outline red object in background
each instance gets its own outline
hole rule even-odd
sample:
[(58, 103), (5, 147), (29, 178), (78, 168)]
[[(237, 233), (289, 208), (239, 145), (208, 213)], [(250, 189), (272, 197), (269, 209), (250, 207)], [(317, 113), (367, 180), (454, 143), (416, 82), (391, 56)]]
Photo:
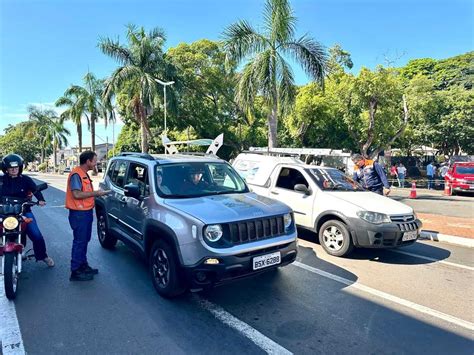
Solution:
[(470, 191), (474, 192), (474, 162), (454, 162), (447, 172), (445, 176), (445, 183), (450, 186), (452, 193), (462, 191)]
[(413, 199), (417, 198), (416, 187), (416, 183), (414, 182), (412, 182), (412, 185), (410, 193), (409, 198)]

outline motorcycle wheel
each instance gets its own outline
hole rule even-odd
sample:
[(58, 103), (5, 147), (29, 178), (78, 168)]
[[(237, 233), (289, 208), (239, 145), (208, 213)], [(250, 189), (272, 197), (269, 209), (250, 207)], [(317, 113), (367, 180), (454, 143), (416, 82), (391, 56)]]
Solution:
[(19, 275), (17, 267), (17, 263), (18, 253), (14, 252), (4, 253), (4, 285), (6, 297), (11, 300), (15, 299), (17, 291), (18, 283), (19, 279)]

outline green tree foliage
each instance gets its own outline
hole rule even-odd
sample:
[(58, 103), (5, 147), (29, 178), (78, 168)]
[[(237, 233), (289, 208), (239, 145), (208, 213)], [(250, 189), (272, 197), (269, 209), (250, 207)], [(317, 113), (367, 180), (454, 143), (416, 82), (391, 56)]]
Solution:
[(409, 80), (417, 75), (421, 74), (433, 80), (437, 89), (441, 90), (450, 88), (454, 86), (458, 86), (469, 90), (473, 88), (474, 78), (474, 51), (457, 56), (437, 61), (430, 58), (417, 59), (409, 61), (407, 65), (400, 69), (400, 75), (405, 79)]
[[(28, 123), (24, 122), (11, 126), (5, 130), (5, 134), (0, 137), (0, 156), (3, 156), (12, 153), (18, 154), (22, 156), (26, 163), (35, 161), (37, 156), (41, 154), (41, 137), (38, 135), (29, 136), (24, 133), (28, 130)], [(50, 153), (49, 149), (46, 153)]]
[(337, 81), (329, 78), (326, 82), (326, 87), (324, 92), (319, 85), (315, 83), (311, 83), (299, 88), (295, 103), (295, 108), (285, 121), (285, 125), (289, 132), (289, 140), (284, 143), (288, 146), (328, 148), (338, 149), (347, 148), (352, 148), (354, 143), (348, 132), (348, 128), (343, 119), (343, 116), (335, 103), (337, 99), (336, 95), (337, 91)]
[(410, 110), (410, 121), (409, 126), (404, 134), (398, 142), (403, 149), (409, 154), (412, 148), (421, 145), (431, 146), (439, 149), (444, 155), (458, 154), (461, 150), (470, 154), (474, 153), (473, 144), (473, 138), (474, 117), (473, 113), (474, 103), (472, 84), (474, 77), (474, 51), (462, 55), (437, 61), (432, 59), (420, 59), (411, 61), (399, 71), (401, 76), (405, 81), (405, 90), (407, 91)]
[(234, 100), (235, 85), (236, 81), (235, 63), (226, 63), (225, 53), (217, 42), (206, 40), (201, 40), (190, 44), (183, 43), (167, 51), (167, 57), (177, 69), (181, 86), (178, 99), (178, 107), (177, 114), (171, 116), (171, 122), (177, 131), (186, 131), (190, 126), (197, 137), (214, 137), (223, 132), (226, 136), (226, 144), (236, 148), (240, 147), (239, 140), (239, 128), (244, 124), (252, 126), (250, 121), (240, 109)]
[(241, 21), (230, 26), (224, 31), (224, 47), (230, 60), (239, 64), (250, 58), (244, 67), (237, 84), (236, 99), (239, 104), (245, 111), (253, 109), (256, 96), (260, 95), (268, 109), (268, 144), (270, 148), (277, 147), (278, 117), (288, 113), (293, 108), (295, 93), (293, 72), (289, 63), (285, 60), (285, 56), (290, 57), (302, 66), (308, 75), (313, 79), (321, 83), (323, 82), (326, 62), (326, 54), (323, 47), (316, 41), (306, 35), (295, 39), (296, 25), (296, 20), (288, 0), (266, 0), (264, 11), (263, 32), (258, 32), (246, 21)]
[(167, 80), (174, 79), (174, 73), (172, 67), (168, 65), (162, 49), (165, 42), (165, 35), (163, 30), (156, 28), (146, 33), (143, 27), (139, 28), (129, 24), (127, 32), (128, 44), (124, 46), (117, 41), (106, 38), (100, 40), (99, 46), (103, 53), (113, 58), (119, 63), (119, 67), (115, 70), (107, 81), (103, 96), (105, 101), (111, 103), (112, 97), (121, 94), (127, 96), (128, 105), (134, 113), (133, 119), (140, 125), (141, 133), (141, 152), (148, 152), (149, 137), (151, 133), (149, 125), (149, 118), (152, 114), (154, 107), (158, 106), (158, 100), (162, 89), (155, 79)]

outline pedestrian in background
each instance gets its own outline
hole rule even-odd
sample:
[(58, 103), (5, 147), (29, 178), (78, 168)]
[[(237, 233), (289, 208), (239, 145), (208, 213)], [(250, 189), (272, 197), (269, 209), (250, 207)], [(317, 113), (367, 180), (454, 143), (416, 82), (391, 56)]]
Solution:
[(391, 187), (393, 187), (394, 183), (393, 185), (395, 179), (397, 180), (399, 187), (400, 185), (400, 181), (398, 175), (397, 169), (397, 165), (396, 164), (391, 166), (390, 172), (392, 183)]
[(80, 165), (72, 170), (68, 177), (65, 206), (69, 211), (69, 223), (73, 231), (73, 240), (71, 256), (71, 272), (70, 281), (83, 281), (92, 280), (94, 275), (98, 273), (98, 269), (93, 268), (88, 264), (87, 257), (87, 250), (88, 244), (91, 238), (93, 219), (93, 211), (95, 204), (95, 197), (102, 196), (108, 194), (110, 190), (102, 191), (104, 190), (94, 191), (92, 181), (88, 175), (88, 171), (93, 170), (97, 163), (97, 156), (95, 152), (91, 151), (85, 151), (79, 156)]
[(372, 160), (366, 159), (360, 154), (354, 154), (351, 158), (355, 165), (353, 177), (355, 181), (361, 183), (364, 188), (369, 191), (374, 192), (381, 195), (388, 195), (390, 192), (390, 186), (387, 179), (386, 175), (381, 165), (376, 162)]
[(445, 186), (445, 176), (447, 173), (449, 169), (448, 163), (444, 162), (446, 163), (441, 164), (441, 166), (439, 170), (439, 174), (442, 181), (442, 187), (444, 190)]
[(435, 173), (436, 169), (433, 163), (434, 162), (430, 162), (427, 166), (426, 172), (427, 170), (428, 185), (428, 189), (431, 190), (434, 186), (434, 181)]
[(401, 163), (398, 164), (397, 171), (398, 175), (399, 187), (404, 187), (405, 183), (406, 174), (407, 170), (403, 164)]

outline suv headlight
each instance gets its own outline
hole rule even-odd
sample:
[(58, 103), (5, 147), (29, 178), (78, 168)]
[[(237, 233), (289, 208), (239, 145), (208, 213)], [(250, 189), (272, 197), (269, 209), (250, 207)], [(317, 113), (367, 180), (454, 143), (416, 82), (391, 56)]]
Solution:
[(13, 230), (18, 227), (19, 222), (18, 221), (15, 217), (7, 217), (7, 218), (3, 220), (3, 225), (6, 230)]
[(284, 225), (285, 229), (289, 229), (292, 223), (292, 217), (291, 213), (288, 213), (284, 215)]
[(221, 225), (220, 224), (217, 224), (213, 225), (209, 225), (205, 227), (204, 231), (204, 235), (208, 241), (213, 242), (217, 242), (223, 235), (223, 230)]
[(391, 221), (388, 215), (380, 213), (368, 211), (358, 211), (357, 214), (358, 217), (370, 223), (377, 224), (387, 223), (391, 223)]

